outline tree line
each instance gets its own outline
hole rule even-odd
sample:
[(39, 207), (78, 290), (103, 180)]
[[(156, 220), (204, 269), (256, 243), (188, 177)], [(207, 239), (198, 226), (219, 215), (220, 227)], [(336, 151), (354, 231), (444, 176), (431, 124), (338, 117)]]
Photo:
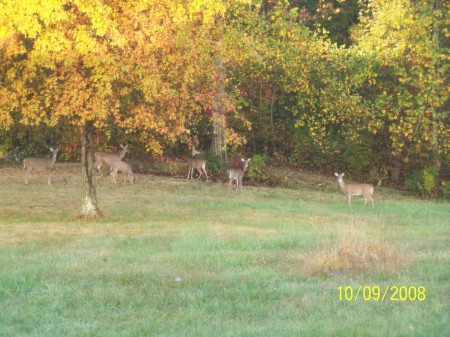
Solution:
[(268, 163), (303, 167), (323, 172), (348, 171), (355, 177), (376, 182), (384, 179), (428, 195), (450, 194), (448, 164), (449, 160), (449, 3), (442, 0), (375, 0), (369, 1), (295, 0), (142, 0), (120, 1), (55, 0), (49, 1), (30, 0), (26, 1), (0, 1), (0, 152), (5, 153), (19, 147), (28, 154), (44, 153), (46, 144), (60, 145), (66, 159), (81, 158), (89, 166), (91, 148), (131, 142), (138, 153), (155, 156), (184, 154), (194, 147), (209, 150), (224, 163), (230, 154), (260, 155)]

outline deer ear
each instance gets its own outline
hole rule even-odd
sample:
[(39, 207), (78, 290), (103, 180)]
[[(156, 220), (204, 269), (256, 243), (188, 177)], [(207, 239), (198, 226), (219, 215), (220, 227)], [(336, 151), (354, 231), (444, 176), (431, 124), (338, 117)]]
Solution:
[(345, 174), (343, 172), (341, 176), (344, 177)]
[(336, 171), (335, 174), (336, 178), (338, 175), (338, 173)]
[(243, 158), (241, 158), (241, 161), (244, 162), (246, 160)]

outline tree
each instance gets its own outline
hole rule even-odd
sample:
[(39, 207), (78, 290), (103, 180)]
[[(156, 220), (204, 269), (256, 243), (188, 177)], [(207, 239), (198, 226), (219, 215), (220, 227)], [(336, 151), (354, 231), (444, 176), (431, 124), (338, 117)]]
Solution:
[(89, 188), (83, 188), (82, 205), (82, 214), (91, 216), (99, 214), (96, 197), (92, 162), (93, 155), (92, 126), (102, 126), (111, 110), (117, 109), (117, 101), (112, 93), (112, 83), (117, 73), (118, 62), (111, 49), (119, 48), (123, 41), (111, 17), (111, 8), (101, 3), (92, 4), (84, 1), (58, 1), (48, 2), (43, 7), (40, 1), (18, 2), (2, 2), (0, 11), (7, 15), (2, 16), (0, 39), (3, 43), (2, 80), (5, 84), (0, 93), (0, 119), (4, 128), (15, 122), (31, 125), (45, 124), (51, 126), (66, 122), (80, 129), (82, 137), (82, 162), (89, 166), (84, 166), (84, 180), (89, 184)]
[[(369, 131), (375, 134), (380, 134), (385, 139), (395, 166), (399, 167), (400, 162), (407, 163), (418, 160), (422, 164), (430, 159), (434, 161), (434, 166), (439, 170), (442, 155), (447, 155), (450, 147), (449, 138), (449, 86), (448, 29), (445, 25), (449, 18), (450, 5), (439, 0), (434, 0), (414, 2), (406, 0), (387, 1), (380, 0), (372, 2), (366, 14), (362, 16), (362, 23), (354, 33), (356, 44), (353, 50), (353, 54), (366, 59), (366, 81), (361, 87), (361, 95), (373, 102), (364, 119)], [(433, 152), (433, 160), (428, 154)]]
[[(245, 135), (252, 147), (254, 153), (264, 153), (268, 155), (289, 153), (292, 145), (291, 139), (295, 122), (295, 116), (307, 109), (311, 94), (308, 79), (310, 73), (314, 66), (314, 58), (320, 44), (315, 37), (299, 20), (298, 9), (281, 2), (264, 2), (263, 6), (248, 9), (243, 5), (230, 13), (227, 32), (225, 38), (228, 44), (229, 57), (233, 61), (227, 63), (230, 81), (230, 86), (235, 88), (234, 93), (241, 118), (228, 120), (234, 129)], [(243, 141), (236, 136), (237, 142), (233, 145), (242, 145)]]
[(51, 126), (68, 123), (79, 130), (81, 136), (83, 173), (85, 177), (83, 186), (82, 215), (94, 215), (99, 213), (96, 199), (92, 160), (93, 145), (92, 136), (95, 130), (105, 130), (111, 123), (122, 128), (127, 132), (136, 132), (148, 149), (156, 153), (161, 153), (164, 142), (172, 142), (189, 134), (188, 121), (207, 110), (210, 99), (215, 93), (211, 85), (216, 77), (212, 60), (206, 51), (211, 44), (211, 36), (202, 39), (223, 9), (221, 1), (103, 1), (94, 3), (83, 0), (42, 2), (35, 0), (26, 2), (0, 2), (0, 12), (4, 13), (0, 20), (1, 71), (0, 108), (0, 126), (6, 128), (15, 123), (30, 125), (45, 124)]

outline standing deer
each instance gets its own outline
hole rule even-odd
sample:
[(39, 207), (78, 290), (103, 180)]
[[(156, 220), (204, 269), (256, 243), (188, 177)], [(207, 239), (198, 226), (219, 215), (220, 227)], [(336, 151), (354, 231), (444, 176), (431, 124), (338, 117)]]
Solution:
[(228, 187), (229, 192), (232, 188), (233, 181), (236, 180), (236, 190), (239, 189), (242, 193), (242, 180), (245, 173), (248, 167), (248, 165), (251, 159), (249, 158), (240, 158), (241, 163), (242, 167), (233, 167), (229, 170), (228, 171), (229, 176)]
[(363, 196), (365, 202), (364, 205), (365, 207), (369, 199), (372, 203), (372, 207), (374, 207), (374, 200), (372, 196), (374, 192), (374, 187), (370, 184), (362, 183), (350, 184), (346, 184), (343, 179), (344, 173), (341, 174), (335, 173), (335, 177), (336, 176), (341, 189), (343, 193), (347, 195), (348, 201), (349, 206), (351, 206), (351, 196)]
[(97, 152), (94, 154), (95, 160), (94, 165), (97, 169), (101, 176), (103, 176), (101, 171), (100, 168), (103, 162), (108, 163), (111, 167), (111, 162), (114, 161), (121, 161), (124, 157), (125, 155), (128, 151), (128, 145), (125, 146), (121, 145), (119, 146), (123, 149), (117, 154), (113, 154), (102, 152)]
[[(111, 173), (112, 179), (114, 183), (117, 183), (115, 178), (118, 172), (119, 171), (124, 173), (128, 178), (131, 184), (135, 182), (135, 178), (131, 167), (132, 166), (127, 163), (119, 160), (115, 161), (110, 162), (111, 168)], [(125, 183), (126, 181), (126, 176), (125, 178)]]
[(205, 174), (207, 183), (208, 181), (208, 177), (206, 169), (206, 160), (201, 158), (197, 158), (193, 157), (195, 158), (188, 158), (188, 162), (189, 168), (187, 179), (193, 179), (193, 176), (194, 168), (198, 171), (200, 175), (197, 179), (198, 181), (204, 172)]
[(23, 160), (24, 170), (26, 170), (25, 175), (25, 183), (28, 184), (27, 177), (33, 169), (38, 171), (43, 170), (49, 170), (48, 184), (51, 185), (51, 176), (50, 171), (54, 168), (56, 160), (58, 149), (54, 149), (50, 147), (51, 148), (49, 148), (52, 154), (52, 158), (37, 158), (29, 157), (31, 158), (26, 158)]

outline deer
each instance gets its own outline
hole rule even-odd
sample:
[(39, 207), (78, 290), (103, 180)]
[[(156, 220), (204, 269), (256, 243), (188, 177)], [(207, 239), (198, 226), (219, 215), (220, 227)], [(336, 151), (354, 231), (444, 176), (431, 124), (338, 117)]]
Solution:
[(94, 154), (95, 162), (94, 160), (94, 165), (97, 169), (101, 176), (103, 176), (101, 171), (100, 168), (103, 162), (108, 163), (111, 167), (111, 162), (114, 161), (121, 161), (124, 157), (125, 155), (128, 151), (128, 145), (122, 146), (124, 145), (119, 145), (122, 149), (119, 153), (115, 154), (113, 154), (102, 152), (97, 152)]
[(23, 161), (24, 170), (26, 170), (24, 178), (25, 178), (25, 184), (28, 184), (27, 176), (34, 170), (38, 171), (43, 170), (49, 170), (48, 184), (51, 185), (51, 176), (50, 171), (53, 170), (55, 165), (58, 149), (54, 149), (50, 147), (49, 149), (52, 154), (52, 158), (36, 158), (32, 157), (26, 158)]
[(206, 169), (206, 161), (207, 160), (200, 158), (190, 157), (192, 158), (188, 158), (187, 163), (188, 161), (189, 169), (187, 179), (193, 179), (193, 175), (194, 169), (195, 168), (200, 174), (197, 180), (201, 179), (200, 178), (203, 174), (204, 173), (206, 177), (206, 181), (208, 182), (208, 177)]
[[(248, 165), (251, 159), (249, 158), (240, 158), (241, 166), (242, 167), (233, 167), (228, 170), (229, 181), (228, 182), (228, 190), (231, 191), (232, 187), (233, 181), (236, 180), (236, 190), (240, 189), (241, 193), (242, 191), (242, 180), (248, 167)], [(234, 162), (234, 165), (236, 165), (236, 162)]]
[[(112, 179), (114, 183), (117, 183), (115, 178), (117, 175), (118, 171), (123, 172), (128, 178), (131, 184), (133, 184), (136, 180), (133, 174), (132, 168), (130, 164), (127, 163), (120, 160), (118, 160), (110, 162), (111, 168), (111, 173)], [(126, 176), (125, 178), (125, 184), (126, 182)]]
[(348, 205), (351, 206), (351, 196), (363, 196), (365, 202), (364, 205), (365, 207), (369, 199), (372, 203), (372, 207), (374, 207), (374, 200), (372, 196), (374, 192), (374, 188), (373, 185), (365, 183), (346, 184), (343, 179), (345, 173), (339, 174), (335, 172), (335, 176), (336, 176), (341, 189), (343, 193), (347, 195), (348, 201)]

